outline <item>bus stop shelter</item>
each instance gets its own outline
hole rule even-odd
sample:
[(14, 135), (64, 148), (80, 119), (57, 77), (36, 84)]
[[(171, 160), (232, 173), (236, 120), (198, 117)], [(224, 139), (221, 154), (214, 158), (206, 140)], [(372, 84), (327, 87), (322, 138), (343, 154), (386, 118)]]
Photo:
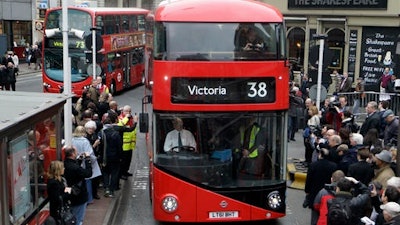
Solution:
[(46, 174), (49, 164), (52, 160), (61, 159), (62, 113), (67, 97), (61, 94), (53, 94), (22, 92), (16, 92), (0, 91), (0, 185), (0, 224), (9, 225), (32, 224), (41, 224), (49, 216), (48, 207), (48, 201), (46, 189)]

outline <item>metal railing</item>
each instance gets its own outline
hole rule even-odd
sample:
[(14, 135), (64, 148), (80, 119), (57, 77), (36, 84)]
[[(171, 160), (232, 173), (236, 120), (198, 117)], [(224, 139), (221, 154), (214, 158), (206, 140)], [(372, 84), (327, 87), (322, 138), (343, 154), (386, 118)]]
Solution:
[[(390, 109), (396, 114), (394, 115), (399, 115), (400, 109), (400, 94), (394, 93), (384, 93), (369, 91), (365, 91), (363, 97), (360, 97), (360, 93), (358, 92), (349, 92), (337, 93), (337, 96), (346, 96), (347, 98), (347, 105), (351, 108), (354, 115), (361, 117), (361, 119), (364, 119), (366, 114), (365, 108), (368, 102), (373, 101), (377, 102), (379, 104), (380, 101), (384, 100), (388, 100), (389, 104), (389, 109)], [(354, 103), (358, 100), (359, 102), (359, 107), (357, 112), (354, 112), (355, 107), (354, 109), (355, 104)]]

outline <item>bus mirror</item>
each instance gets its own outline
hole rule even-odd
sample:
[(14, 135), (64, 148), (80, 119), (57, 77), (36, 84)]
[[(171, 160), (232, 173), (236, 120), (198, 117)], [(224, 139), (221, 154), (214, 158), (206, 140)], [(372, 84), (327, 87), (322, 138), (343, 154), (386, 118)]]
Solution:
[(149, 117), (148, 113), (140, 113), (139, 116), (139, 128), (141, 133), (147, 133), (149, 128)]
[(70, 32), (80, 39), (83, 39), (84, 37), (85, 31), (84, 31), (77, 29), (71, 28)]
[(45, 33), (46, 37), (52, 37), (58, 33), (59, 33), (61, 32), (59, 28), (54, 28), (52, 29), (45, 29)]

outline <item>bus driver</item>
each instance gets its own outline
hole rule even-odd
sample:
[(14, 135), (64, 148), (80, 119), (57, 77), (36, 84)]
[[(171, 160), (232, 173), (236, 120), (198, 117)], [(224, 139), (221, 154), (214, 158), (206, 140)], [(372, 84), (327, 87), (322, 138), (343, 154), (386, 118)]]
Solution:
[(187, 149), (196, 151), (196, 142), (194, 137), (192, 133), (189, 131), (183, 128), (183, 123), (182, 119), (178, 118), (174, 118), (172, 122), (175, 129), (171, 131), (167, 134), (164, 145), (164, 151), (167, 152), (172, 152), (170, 151), (178, 152), (184, 149)]

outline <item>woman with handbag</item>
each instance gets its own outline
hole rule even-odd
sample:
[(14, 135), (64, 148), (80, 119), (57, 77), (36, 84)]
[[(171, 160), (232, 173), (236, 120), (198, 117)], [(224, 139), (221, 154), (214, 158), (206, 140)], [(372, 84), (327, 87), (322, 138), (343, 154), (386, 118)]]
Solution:
[(47, 191), (50, 203), (50, 216), (54, 218), (58, 225), (61, 224), (61, 217), (60, 213), (63, 206), (66, 202), (71, 192), (71, 188), (67, 187), (65, 179), (62, 177), (64, 173), (64, 166), (63, 162), (59, 161), (52, 161), (49, 167), (47, 187)]

